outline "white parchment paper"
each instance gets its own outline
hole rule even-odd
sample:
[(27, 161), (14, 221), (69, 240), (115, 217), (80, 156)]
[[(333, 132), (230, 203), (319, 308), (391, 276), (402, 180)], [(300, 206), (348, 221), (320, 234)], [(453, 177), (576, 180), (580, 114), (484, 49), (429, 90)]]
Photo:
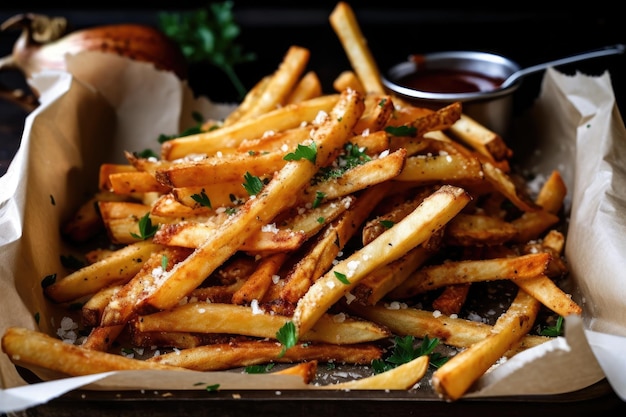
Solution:
[[(33, 318), (36, 312), (43, 317), (55, 316), (43, 298), (40, 283), (42, 277), (60, 268), (59, 258), (62, 248), (58, 227), (95, 188), (99, 163), (123, 160), (123, 152), (155, 148), (155, 138), (162, 133), (175, 133), (191, 124), (191, 110), (199, 111), (207, 117), (222, 118), (232, 109), (232, 105), (214, 104), (205, 98), (195, 99), (187, 86), (170, 74), (154, 70), (151, 66), (110, 55), (91, 52), (68, 57), (68, 72), (41, 73), (32, 81), (42, 93), (41, 104), (27, 119), (20, 148), (6, 175), (0, 178), (0, 327), (2, 334), (10, 326), (35, 327), (54, 334), (55, 322), (45, 320), (37, 324)], [(566, 250), (575, 286), (572, 291), (585, 312), (583, 317), (566, 318), (566, 336), (527, 351), (496, 367), (479, 380), (468, 396), (533, 395), (565, 393), (584, 388), (606, 377), (619, 395), (626, 400), (626, 359), (622, 358), (626, 345), (626, 274), (624, 255), (626, 251), (625, 199), (626, 181), (626, 132), (615, 102), (609, 74), (594, 78), (579, 74), (572, 77), (548, 69), (545, 76), (541, 94), (528, 120), (519, 125), (516, 137), (533, 137), (537, 151), (530, 154), (528, 164), (539, 173), (547, 175), (555, 168), (561, 171), (568, 185), (571, 213)], [(74, 378), (45, 382), (34, 388), (22, 379), (7, 356), (0, 356), (0, 412), (16, 411), (47, 401), (70, 390), (85, 386), (98, 389), (143, 389), (155, 382), (149, 372), (109, 373), (86, 378)], [(231, 388), (249, 389), (252, 375), (238, 376), (211, 373), (204, 379), (222, 381), (227, 377)], [(260, 386), (311, 390), (292, 378), (281, 380), (266, 378)], [(191, 382), (168, 377), (165, 381), (178, 381), (178, 388)], [(93, 70), (106, 65), (106, 74)]]

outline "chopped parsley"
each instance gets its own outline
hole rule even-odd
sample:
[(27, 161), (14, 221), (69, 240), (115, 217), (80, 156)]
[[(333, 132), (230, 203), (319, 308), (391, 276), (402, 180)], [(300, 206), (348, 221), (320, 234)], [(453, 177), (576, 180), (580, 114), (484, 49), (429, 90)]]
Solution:
[(159, 156), (154, 150), (150, 149), (147, 148), (140, 152), (135, 152), (135, 155), (140, 158), (144, 159), (153, 158), (159, 158)]
[(200, 194), (192, 194), (191, 197), (193, 200), (199, 204), (204, 207), (212, 208), (211, 203), (211, 202), (204, 189), (203, 189)]
[(423, 339), (421, 344), (416, 347), (414, 345), (414, 336), (408, 335), (404, 337), (395, 336), (394, 341), (394, 347), (391, 355), (384, 359), (378, 359), (371, 362), (375, 373), (380, 373), (384, 372), (411, 361), (421, 356), (430, 355), (430, 364), (436, 367), (441, 366), (449, 359), (437, 353), (433, 353), (433, 351), (440, 341), (436, 338), (431, 339), (426, 336)]
[(189, 63), (208, 62), (223, 71), (229, 79), (238, 93), (240, 99), (246, 95), (246, 89), (236, 73), (235, 68), (238, 64), (255, 61), (256, 57), (254, 53), (244, 51), (242, 45), (237, 43), (237, 39), (242, 31), (235, 20), (235, 16), (232, 10), (234, 5), (233, 1), (211, 2), (207, 7), (198, 9), (194, 11), (173, 13), (163, 12), (159, 14), (159, 24), (164, 33), (179, 45), (184, 56)]
[(387, 220), (380, 220), (379, 222), (385, 229), (389, 229), (394, 226), (395, 223), (393, 221)]
[(394, 136), (415, 136), (417, 132), (416, 128), (412, 126), (403, 125), (401, 126), (389, 126), (385, 127), (384, 131)]
[(555, 337), (563, 335), (564, 331), (563, 324), (563, 317), (559, 316), (554, 326), (547, 326), (542, 329), (541, 328), (540, 334), (543, 336)]
[(268, 363), (270, 364), (260, 365), (254, 365), (246, 366), (244, 370), (246, 372), (244, 373), (253, 374), (261, 374), (269, 372), (275, 365), (274, 363)]
[(334, 270), (334, 274), (337, 279), (341, 282), (346, 285), (349, 285), (350, 283), (350, 282), (345, 274), (335, 271)]
[(207, 385), (206, 387), (206, 391), (213, 392), (218, 391), (220, 386), (220, 384), (214, 384), (210, 385)]
[(298, 161), (304, 159), (308, 160), (314, 164), (316, 163), (317, 150), (315, 142), (311, 142), (311, 144), (307, 146), (307, 145), (298, 144), (296, 150), (293, 152), (286, 154), (283, 159), (289, 161)]
[(321, 203), (325, 197), (325, 193), (324, 193), (320, 191), (316, 191), (316, 195), (312, 205), (313, 208), (317, 208)]
[(250, 196), (256, 195), (261, 191), (263, 187), (263, 183), (259, 177), (253, 175), (248, 172), (247, 171), (244, 175), (245, 184), (243, 182), (243, 186)]
[(192, 115), (193, 118), (196, 122), (196, 124), (186, 129), (179, 133), (170, 135), (163, 134), (159, 135), (158, 140), (159, 143), (162, 144), (170, 140), (175, 139), (181, 137), (188, 136), (204, 132), (202, 126), (203, 128), (204, 119), (202, 115), (197, 112), (193, 112)]
[(283, 357), (287, 350), (295, 345), (297, 341), (297, 337), (296, 328), (292, 321), (288, 321), (277, 331), (276, 335), (276, 339), (283, 345), (279, 357)]
[(158, 225), (153, 225), (148, 212), (140, 219), (138, 223), (139, 229), (139, 234), (131, 232), (131, 236), (137, 239), (144, 240), (153, 237), (158, 229)]
[(166, 255), (162, 255), (161, 262), (161, 268), (165, 271), (167, 269), (168, 261), (168, 257)]
[(344, 152), (338, 156), (334, 164), (327, 167), (322, 167), (313, 178), (312, 183), (315, 184), (334, 178), (339, 178), (347, 171), (357, 166), (365, 163), (371, 161), (371, 158), (365, 153), (365, 149), (348, 142), (344, 147)]

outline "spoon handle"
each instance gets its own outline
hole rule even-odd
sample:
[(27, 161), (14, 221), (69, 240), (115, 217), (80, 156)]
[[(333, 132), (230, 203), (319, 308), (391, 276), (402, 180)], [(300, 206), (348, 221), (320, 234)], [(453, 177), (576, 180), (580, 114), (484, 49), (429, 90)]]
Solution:
[(610, 46), (595, 50), (590, 51), (559, 59), (539, 64), (522, 69), (514, 73), (510, 76), (501, 84), (501, 89), (511, 85), (519, 79), (527, 75), (547, 69), (549, 67), (553, 67), (599, 57), (611, 55), (620, 54), (624, 52), (626, 48), (625, 44), (619, 44)]

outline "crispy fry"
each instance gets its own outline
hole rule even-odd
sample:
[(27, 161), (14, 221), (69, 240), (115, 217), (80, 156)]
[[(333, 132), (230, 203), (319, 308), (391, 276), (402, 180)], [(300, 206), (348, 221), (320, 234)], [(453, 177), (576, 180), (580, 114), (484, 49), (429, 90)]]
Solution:
[(326, 385), (321, 387), (321, 389), (356, 390), (372, 390), (376, 389), (383, 390), (404, 390), (409, 389), (418, 383), (424, 376), (428, 368), (429, 360), (429, 356), (421, 356), (385, 372), (371, 376), (340, 383)]
[(348, 88), (356, 91), (363, 95), (367, 94), (366, 93), (365, 89), (361, 83), (356, 74), (352, 71), (347, 70), (340, 73), (335, 79), (333, 83), (333, 87), (335, 91), (340, 92)]
[(325, 95), (302, 102), (288, 105), (250, 119), (241, 121), (222, 128), (203, 133), (182, 137), (165, 142), (161, 148), (163, 160), (174, 160), (192, 154), (203, 154), (210, 155), (223, 152), (230, 148), (235, 148), (245, 139), (261, 137), (268, 130), (283, 130), (299, 126), (304, 122), (312, 122), (320, 111), (329, 112), (337, 103), (340, 95)]
[(72, 376), (80, 376), (118, 370), (158, 369), (165, 370), (183, 370), (178, 367), (161, 363), (126, 358), (122, 356), (94, 350), (85, 349), (62, 341), (42, 333), (24, 328), (12, 327), (7, 329), (2, 339), (2, 348), (5, 353), (10, 356), (15, 363), (25, 366), (38, 366)]
[[(428, 337), (437, 338), (447, 345), (459, 348), (467, 348), (489, 336), (493, 330), (493, 326), (481, 322), (458, 318), (454, 318), (444, 314), (408, 307), (402, 307), (397, 301), (373, 306), (364, 306), (357, 303), (352, 303), (347, 306), (348, 311), (357, 316), (388, 327), (393, 333), (401, 336), (410, 335), (420, 338)], [(525, 335), (518, 343), (513, 345), (510, 350), (505, 353), (505, 357), (510, 357), (521, 351), (549, 341), (551, 338), (545, 336)]]
[(344, 346), (317, 343), (297, 344), (286, 351), (284, 355), (280, 356), (282, 348), (280, 344), (272, 341), (242, 341), (230, 343), (199, 346), (178, 352), (163, 354), (146, 360), (147, 363), (154, 365), (160, 364), (200, 371), (215, 371), (268, 363), (272, 362), (281, 363), (290, 363), (315, 360), (319, 362), (330, 362), (360, 364), (370, 364), (372, 360), (380, 358), (382, 354), (381, 349), (373, 345), (363, 344)]
[(255, 271), (237, 291), (233, 294), (232, 303), (235, 304), (249, 305), (255, 300), (262, 300), (264, 295), (271, 284), (273, 278), (277, 273), (287, 258), (287, 253), (282, 253), (274, 254), (260, 260), (258, 267)]
[(123, 247), (110, 256), (100, 261), (80, 269), (44, 288), (44, 292), (47, 297), (57, 303), (76, 300), (84, 296), (93, 294), (110, 285), (123, 283), (131, 279), (141, 268), (152, 252), (160, 250), (163, 246), (147, 241), (142, 241)]
[(317, 97), (322, 95), (322, 87), (321, 82), (316, 72), (312, 71), (308, 71), (299, 81), (297, 85), (293, 89), (285, 101), (285, 104), (290, 104), (297, 103)]
[[(450, 186), (442, 186), (411, 213), (395, 226), (386, 231), (373, 241), (336, 265), (328, 272), (314, 283), (299, 301), (293, 316), (293, 321), (296, 327), (298, 336), (305, 334), (329, 307), (336, 302), (370, 272), (379, 266), (394, 261), (402, 256), (415, 246), (425, 241), (438, 229), (443, 226), (469, 202), (470, 197), (461, 189)], [(348, 283), (344, 283), (338, 277), (342, 277)]]
[(467, 115), (463, 114), (450, 128), (451, 132), (462, 141), (472, 148), (493, 161), (498, 161), (512, 157), (512, 150), (506, 144), (502, 137), (479, 123)]
[(551, 259), (550, 254), (546, 253), (524, 255), (516, 257), (478, 260), (469, 260), (445, 263), (422, 268), (388, 294), (393, 298), (408, 297), (448, 285), (504, 279), (508, 279), (516, 281), (533, 278), (545, 272)]
[(365, 91), (369, 93), (384, 94), (384, 89), (380, 72), (359, 26), (355, 15), (351, 7), (346, 2), (339, 2), (331, 13), (329, 20), (342, 45), (347, 56)]
[(318, 141), (315, 165), (308, 160), (289, 161), (273, 178), (258, 198), (252, 199), (224, 224), (184, 262), (177, 265), (160, 284), (154, 293), (146, 299), (146, 303), (158, 309), (172, 308), (184, 296), (200, 284), (208, 274), (238, 250), (246, 239), (264, 223), (270, 221), (286, 206), (285, 198), (291, 195), (309, 181), (316, 171), (316, 167), (323, 166), (341, 149), (348, 138), (346, 133), (352, 128), (362, 113), (364, 105), (360, 97), (355, 92), (345, 92), (327, 120), (314, 134), (313, 139)]
[(436, 392), (443, 398), (455, 400), (461, 397), (469, 387), (531, 329), (533, 325), (539, 310), (539, 303), (534, 298), (519, 289), (517, 296), (507, 311), (499, 317), (490, 335), (453, 357), (433, 373), (432, 382)]
[[(136, 322), (137, 330), (144, 332), (164, 331), (168, 332), (175, 331), (198, 333), (220, 333), (235, 334), (265, 338), (275, 338), (278, 331), (290, 318), (277, 314), (266, 313), (258, 307), (254, 308), (233, 304), (197, 302), (179, 306), (170, 310), (139, 316)], [(302, 341), (312, 341), (338, 344), (342, 345), (375, 341), (389, 336), (389, 332), (385, 328), (368, 322), (342, 317), (337, 318), (329, 315), (324, 315), (309, 333), (302, 335)]]

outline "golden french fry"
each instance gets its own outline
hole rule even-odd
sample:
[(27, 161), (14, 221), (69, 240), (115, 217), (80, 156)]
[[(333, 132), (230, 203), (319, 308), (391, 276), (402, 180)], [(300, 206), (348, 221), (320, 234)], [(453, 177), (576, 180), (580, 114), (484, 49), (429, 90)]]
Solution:
[(246, 112), (250, 110), (268, 86), (272, 76), (270, 75), (266, 75), (259, 80), (246, 94), (235, 110), (232, 111), (224, 120), (222, 125), (223, 127), (228, 126), (240, 120)]
[[(302, 256), (288, 276), (285, 283), (276, 298), (280, 299), (283, 306), (295, 305), (306, 292), (314, 281), (324, 274), (332, 264), (338, 254), (357, 231), (359, 227), (365, 220), (368, 214), (386, 195), (385, 189), (380, 186), (375, 186), (364, 191), (353, 205), (338, 219), (329, 226), (307, 253)], [(288, 314), (293, 314), (290, 310)]]
[(361, 83), (357, 76), (353, 71), (348, 70), (342, 72), (337, 76), (333, 82), (333, 87), (335, 91), (340, 92), (348, 88), (356, 91), (363, 95), (367, 95), (365, 89)]
[(81, 345), (82, 348), (92, 350), (104, 352), (108, 352), (112, 345), (123, 330), (125, 325), (120, 325), (100, 327), (100, 326), (93, 327), (90, 333)]
[(273, 279), (277, 274), (280, 269), (287, 258), (287, 253), (281, 253), (270, 255), (260, 260), (257, 268), (249, 277), (241, 287), (233, 294), (232, 303), (235, 304), (249, 305), (255, 301), (262, 300)]
[(161, 148), (161, 158), (166, 161), (181, 158), (191, 154), (200, 154), (213, 155), (219, 152), (226, 152), (229, 148), (234, 149), (245, 139), (262, 137), (265, 132), (272, 130), (283, 130), (300, 126), (304, 121), (309, 122), (314, 120), (320, 111), (330, 112), (339, 100), (340, 95), (325, 95), (302, 102), (288, 105), (258, 116), (211, 131), (174, 139), (164, 143)]
[(147, 260), (141, 264), (141, 268), (133, 278), (123, 285), (121, 289), (116, 292), (112, 295), (110, 303), (106, 306), (103, 312), (100, 324), (103, 326), (111, 326), (125, 324), (135, 315), (142, 313), (145, 306), (143, 302), (158, 287), (159, 281), (163, 279), (179, 263), (188, 257), (191, 252), (189, 249), (177, 247), (163, 247), (162, 249), (152, 252)]
[(448, 284), (432, 303), (432, 308), (437, 311), (439, 311), (446, 315), (459, 314), (468, 294), (471, 284), (469, 283), (449, 285)]
[(458, 155), (434, 154), (432, 155), (416, 155), (407, 157), (403, 171), (393, 179), (400, 181), (409, 181), (416, 184), (427, 184), (444, 182), (462, 184), (468, 182), (483, 182), (484, 175), (479, 162), (476, 158), (469, 158), (463, 155)]
[(316, 376), (318, 365), (318, 360), (311, 360), (301, 363), (300, 363), (278, 371), (272, 372), (272, 374), (279, 375), (293, 375), (300, 376), (305, 384), (309, 384), (313, 382)]
[(494, 245), (503, 244), (516, 238), (523, 231), (523, 227), (516, 227), (515, 222), (508, 222), (500, 218), (491, 215), (472, 213), (459, 213), (447, 226), (445, 232), (445, 239), (447, 243), (462, 246), (487, 245)]
[(331, 13), (329, 20), (342, 45), (347, 56), (364, 89), (368, 93), (384, 94), (385, 92), (381, 79), (380, 72), (360, 28), (355, 15), (350, 5), (344, 2), (339, 2)]
[[(410, 335), (420, 338), (426, 337), (439, 339), (444, 344), (459, 348), (467, 348), (489, 336), (493, 330), (493, 326), (482, 322), (459, 318), (455, 318), (433, 311), (429, 311), (408, 307), (403, 307), (397, 302), (379, 304), (372, 306), (364, 306), (357, 303), (352, 303), (347, 306), (348, 311), (357, 316), (388, 327), (395, 334), (403, 336)], [(525, 335), (518, 343), (513, 345), (510, 350), (505, 353), (505, 357), (510, 357), (521, 351), (549, 341), (551, 337), (532, 335)]]
[(131, 194), (151, 192), (164, 193), (169, 191), (170, 187), (159, 183), (151, 173), (143, 171), (135, 171), (131, 172), (119, 172), (110, 174), (108, 180), (110, 182), (110, 186), (109, 190), (117, 194)]
[(241, 120), (249, 119), (266, 113), (279, 107), (284, 105), (290, 94), (297, 84), (309, 60), (310, 52), (307, 48), (294, 45), (289, 48), (275, 73), (271, 75), (267, 84), (259, 96), (247, 110), (238, 118)]
[(366, 305), (373, 305), (380, 301), (384, 296), (403, 282), (432, 255), (432, 252), (420, 245), (410, 251), (399, 259), (392, 262), (375, 270), (367, 276), (353, 289), (352, 293), (356, 298), (355, 302), (359, 302)]
[(498, 161), (512, 157), (512, 152), (500, 135), (492, 131), (465, 114), (463, 114), (449, 129), (455, 136), (472, 148), (493, 161)]
[(370, 364), (372, 360), (380, 359), (382, 352), (378, 347), (368, 344), (360, 344), (344, 346), (317, 343), (297, 344), (289, 349), (281, 356), (282, 347), (278, 342), (262, 341), (237, 341), (228, 343), (200, 346), (176, 352), (159, 355), (146, 360), (147, 363), (155, 365), (159, 364), (199, 371), (215, 371), (268, 363), (272, 362), (281, 363), (289, 363), (316, 360), (320, 362), (331, 362), (355, 364)]
[(62, 341), (40, 332), (18, 327), (10, 327), (5, 332), (2, 338), (2, 349), (14, 362), (23, 366), (36, 366), (59, 372), (71, 376), (89, 375), (103, 372), (125, 370), (155, 369), (166, 370), (184, 370), (175, 366), (147, 361), (127, 358), (116, 354), (112, 354), (94, 350), (85, 349)]
[(161, 245), (155, 244), (150, 241), (140, 241), (126, 246), (118, 250), (113, 254), (100, 261), (80, 269), (58, 280), (43, 289), (45, 294), (50, 300), (59, 303), (73, 301), (85, 296), (93, 294), (108, 286), (123, 283), (131, 279), (141, 268), (144, 261), (148, 259), (151, 253), (162, 249)]
[(363, 111), (364, 104), (357, 93), (348, 91), (342, 94), (341, 99), (325, 121), (313, 135), (313, 140), (318, 142), (315, 164), (306, 159), (289, 161), (264, 188), (262, 193), (256, 199), (251, 199), (225, 223), (219, 227), (207, 241), (195, 250), (187, 259), (176, 266), (159, 285), (155, 292), (146, 299), (146, 303), (157, 309), (165, 309), (173, 307), (183, 297), (196, 287), (214, 270), (240, 248), (247, 238), (264, 224), (270, 221), (281, 211), (292, 204), (286, 198), (297, 195), (295, 191), (301, 189), (312, 177), (320, 166), (323, 166), (342, 149), (347, 139), (347, 134), (356, 123)]
[(285, 104), (290, 104), (302, 102), (322, 95), (322, 87), (321, 82), (316, 72), (312, 71), (308, 71), (299, 81), (297, 85), (293, 89), (285, 101)]
[(322, 389), (350, 390), (404, 390), (409, 389), (418, 383), (425, 376), (429, 363), (429, 356), (421, 356), (417, 358), (384, 372), (371, 376), (344, 382), (326, 385), (319, 387)]
[[(195, 333), (219, 333), (234, 334), (266, 338), (275, 338), (278, 331), (288, 321), (290, 317), (265, 312), (257, 306), (254, 308), (241, 305), (199, 302), (182, 305), (170, 310), (139, 316), (136, 322), (137, 330), (143, 332), (165, 331), (166, 332), (179, 331)], [(309, 333), (302, 335), (302, 341), (310, 341), (332, 343), (340, 345), (369, 342), (379, 340), (389, 336), (389, 332), (381, 326), (360, 320), (356, 320), (345, 317), (336, 318), (330, 315), (324, 315)]]
[(235, 153), (221, 156), (209, 157), (198, 161), (184, 162), (156, 171), (156, 178), (158, 182), (172, 188), (183, 187), (196, 187), (210, 184), (240, 180), (243, 185), (246, 173), (259, 177), (270, 176), (285, 165), (287, 161), (283, 159), (286, 152), (275, 151), (257, 154)]
[(523, 255), (516, 257), (448, 262), (441, 264), (423, 267), (390, 292), (389, 296), (393, 298), (407, 298), (423, 292), (443, 287), (448, 285), (505, 279), (516, 281), (533, 278), (545, 272), (551, 259), (551, 254), (542, 253)]
[(539, 310), (539, 302), (520, 289), (516, 297), (507, 311), (500, 316), (493, 327), (493, 331), (490, 335), (451, 358), (433, 373), (432, 380), (433, 386), (436, 392), (443, 398), (451, 400), (456, 400), (461, 397), (474, 382), (483, 374), (517, 342), (531, 330)]
[(463, 190), (456, 187), (444, 185), (430, 196), (425, 199), (423, 203), (394, 227), (390, 228), (370, 243), (335, 265), (332, 269), (314, 283), (303, 297), (299, 300), (293, 315), (293, 321), (299, 338), (306, 333), (322, 315), (327, 310), (369, 273), (377, 267), (391, 262), (401, 257), (412, 248), (427, 240), (436, 230), (442, 227), (469, 202), (470, 196)]

